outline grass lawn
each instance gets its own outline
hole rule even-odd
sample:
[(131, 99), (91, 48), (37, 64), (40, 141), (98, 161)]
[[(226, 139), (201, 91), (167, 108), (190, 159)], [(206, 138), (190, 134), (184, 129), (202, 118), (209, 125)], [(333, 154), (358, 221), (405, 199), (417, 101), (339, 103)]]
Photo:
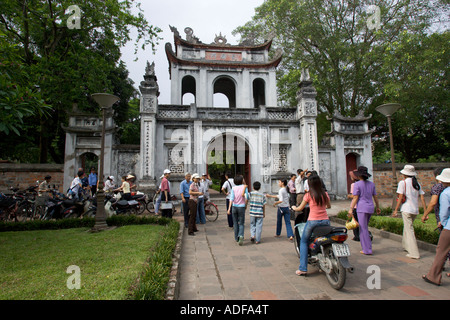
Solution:
[[(0, 299), (43, 300), (70, 299), (93, 299), (98, 300), (116, 299), (120, 300), (128, 298), (129, 290), (143, 270), (144, 264), (151, 253), (151, 249), (157, 241), (164, 226), (156, 225), (128, 225), (111, 230), (95, 233), (88, 232), (89, 228), (83, 228), (59, 230), (47, 230), (0, 233)], [(69, 289), (66, 284), (73, 273), (67, 273), (67, 267), (75, 265), (80, 268), (81, 289)]]

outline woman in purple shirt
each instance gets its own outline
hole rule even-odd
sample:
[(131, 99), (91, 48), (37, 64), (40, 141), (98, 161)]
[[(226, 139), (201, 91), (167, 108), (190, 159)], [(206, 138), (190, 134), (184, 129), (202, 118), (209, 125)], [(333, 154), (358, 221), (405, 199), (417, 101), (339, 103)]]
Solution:
[(353, 191), (353, 199), (351, 203), (351, 207), (348, 212), (349, 217), (353, 217), (353, 209), (357, 203), (357, 214), (360, 230), (360, 241), (362, 249), (361, 254), (372, 255), (372, 245), (368, 228), (369, 221), (371, 216), (374, 212), (374, 205), (373, 200), (375, 201), (376, 209), (376, 213), (380, 214), (381, 211), (379, 205), (374, 183), (367, 180), (371, 176), (368, 172), (368, 169), (361, 165), (354, 173), (359, 180), (354, 184)]

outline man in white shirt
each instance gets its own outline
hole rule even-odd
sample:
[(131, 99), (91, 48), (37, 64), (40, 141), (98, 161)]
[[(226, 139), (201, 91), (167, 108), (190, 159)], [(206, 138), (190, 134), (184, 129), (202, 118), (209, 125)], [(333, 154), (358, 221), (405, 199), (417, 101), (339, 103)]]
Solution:
[[(223, 185), (221, 189), (226, 195), (226, 207), (228, 211), (228, 209), (230, 204), (231, 192), (232, 188), (235, 186), (234, 181), (234, 180), (231, 175), (231, 172), (227, 172), (225, 175), (226, 180)], [(233, 228), (233, 224), (232, 215), (227, 215), (229, 227), (232, 228)]]
[(295, 179), (296, 199), (296, 206), (299, 206), (301, 203), (303, 199), (304, 193), (305, 193), (304, 182), (303, 180), (307, 169), (303, 171), (302, 169), (298, 169), (297, 172), (298, 175), (296, 179)]
[(79, 200), (79, 194), (81, 190), (82, 186), (81, 179), (83, 177), (84, 173), (85, 172), (81, 170), (79, 171), (78, 171), (77, 175), (73, 180), (70, 187), (69, 191), (69, 195), (71, 195), (74, 200)]

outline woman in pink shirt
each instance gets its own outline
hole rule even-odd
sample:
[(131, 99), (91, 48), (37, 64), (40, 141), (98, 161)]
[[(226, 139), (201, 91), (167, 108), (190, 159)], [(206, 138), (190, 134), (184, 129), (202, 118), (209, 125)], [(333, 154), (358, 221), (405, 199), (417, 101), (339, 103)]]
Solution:
[(294, 211), (302, 211), (308, 202), (310, 209), (309, 217), (302, 234), (300, 244), (300, 265), (298, 270), (296, 270), (296, 274), (300, 276), (306, 276), (307, 272), (308, 256), (308, 243), (313, 230), (316, 226), (326, 226), (330, 225), (329, 217), (328, 217), (326, 209), (331, 207), (330, 203), (330, 199), (327, 192), (323, 189), (320, 177), (315, 175), (313, 175), (308, 178), (309, 191), (305, 195), (302, 202), (299, 207), (291, 206)]
[(234, 232), (234, 236), (239, 245), (243, 245), (244, 234), (245, 212), (246, 202), (248, 198), (248, 193), (247, 186), (243, 184), (244, 179), (242, 175), (237, 175), (234, 180), (235, 185), (232, 189), (231, 193), (230, 202), (227, 212), (228, 215), (232, 214)]

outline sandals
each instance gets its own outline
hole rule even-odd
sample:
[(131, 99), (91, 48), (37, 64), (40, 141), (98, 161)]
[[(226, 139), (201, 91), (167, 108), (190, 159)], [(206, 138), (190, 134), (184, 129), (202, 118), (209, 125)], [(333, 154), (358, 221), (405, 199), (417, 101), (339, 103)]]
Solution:
[(422, 275), (422, 278), (424, 281), (437, 286), (440, 286), (440, 284), (438, 284), (434, 282), (433, 282), (426, 277), (426, 275)]
[(307, 272), (302, 271), (298, 270), (295, 271), (296, 275), (301, 276), (307, 277), (305, 276), (307, 276)]

